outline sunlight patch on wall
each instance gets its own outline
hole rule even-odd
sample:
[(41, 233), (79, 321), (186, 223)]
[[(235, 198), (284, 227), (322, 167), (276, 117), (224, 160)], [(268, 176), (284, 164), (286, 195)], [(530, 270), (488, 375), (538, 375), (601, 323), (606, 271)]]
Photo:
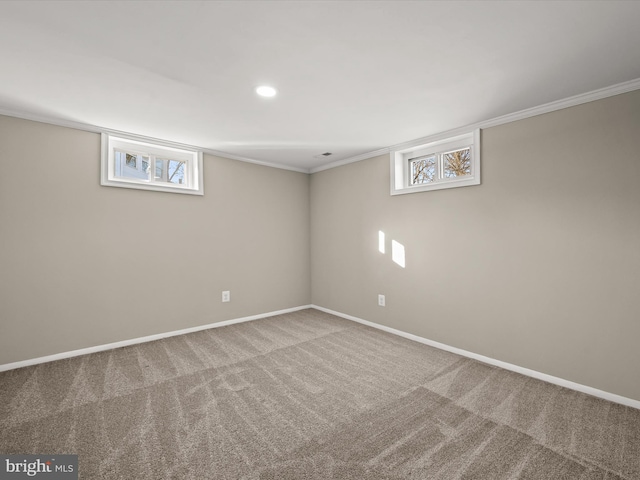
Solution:
[[(391, 242), (391, 255), (392, 261), (401, 267), (405, 269), (405, 249), (404, 245), (397, 241), (392, 239)], [(378, 232), (378, 251), (383, 254), (387, 253), (386, 252), (386, 235), (384, 231), (380, 230)]]
[(404, 245), (392, 239), (392, 260), (397, 264), (403, 268), (405, 268), (405, 250)]

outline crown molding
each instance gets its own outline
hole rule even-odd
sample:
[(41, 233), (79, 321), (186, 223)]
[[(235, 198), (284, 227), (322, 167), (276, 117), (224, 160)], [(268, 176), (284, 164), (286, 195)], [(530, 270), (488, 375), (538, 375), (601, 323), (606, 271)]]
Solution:
[(387, 154), (392, 151), (405, 149), (469, 132), (476, 129), (484, 129), (567, 108), (640, 89), (640, 78), (636, 79), (541, 105), (450, 130), (357, 155), (309, 169), (268, 162), (202, 147), (159, 139), (106, 128), (90, 124), (62, 119), (54, 117), (4, 109), (0, 108), (0, 115), (18, 118), (96, 133), (106, 133), (114, 135), (124, 135), (148, 142), (157, 143), (178, 148), (198, 150), (206, 154), (263, 166), (302, 173), (311, 174)]
[(640, 78), (555, 101), (473, 124), (394, 145), (334, 162), (310, 169), (311, 174), (390, 153), (391, 151), (402, 150), (416, 146), (437, 141), (446, 138), (470, 132), (476, 129), (483, 129), (501, 125), (571, 107), (640, 89)]
[(392, 147), (386, 147), (374, 151), (361, 154), (355, 156), (349, 157), (345, 159), (336, 161), (323, 165), (316, 167), (310, 169), (309, 173), (311, 174), (341, 166), (348, 164), (357, 162), (371, 158), (387, 154), (392, 150)]
[(504, 124), (563, 109), (625, 93), (640, 89), (640, 78), (606, 87), (589, 92), (558, 100), (510, 114), (503, 115), (480, 123), (482, 128), (487, 128)]
[(300, 173), (309, 174), (310, 170), (307, 168), (300, 168), (282, 164), (278, 164), (236, 155), (221, 151), (204, 148), (197, 148), (206, 154), (207, 154), (229, 159), (263, 166), (265, 167), (281, 169)]
[(61, 119), (54, 117), (11, 110), (0, 108), (0, 115), (32, 121), (79, 130), (94, 133), (104, 133), (116, 136), (125, 136), (140, 141), (172, 147), (180, 149), (195, 150), (200, 151), (206, 154), (220, 157), (259, 165), (267, 167), (293, 171), (306, 174), (310, 173), (308, 169), (273, 163), (236, 155), (221, 151), (194, 145), (180, 143), (118, 130), (106, 128), (86, 123)]

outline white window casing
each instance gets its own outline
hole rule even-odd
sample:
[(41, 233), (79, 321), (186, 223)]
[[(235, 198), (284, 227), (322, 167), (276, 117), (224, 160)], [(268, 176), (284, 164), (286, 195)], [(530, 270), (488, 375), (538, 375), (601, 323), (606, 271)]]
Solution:
[(101, 149), (101, 185), (108, 186), (197, 195), (204, 195), (203, 180), (203, 156), (201, 152), (146, 142), (131, 138), (103, 133)]
[[(391, 195), (396, 195), (467, 186), (480, 184), (480, 129), (440, 140), (399, 150), (392, 151), (390, 155)], [(464, 168), (458, 171), (463, 173), (453, 173), (451, 167), (452, 159), (463, 159)]]

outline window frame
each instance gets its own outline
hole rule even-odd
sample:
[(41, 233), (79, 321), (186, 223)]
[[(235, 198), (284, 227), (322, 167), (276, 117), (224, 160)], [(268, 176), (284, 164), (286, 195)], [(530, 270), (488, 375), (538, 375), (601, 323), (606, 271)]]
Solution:
[[(391, 175), (390, 190), (391, 195), (405, 194), (475, 185), (481, 184), (480, 171), (480, 128), (469, 132), (419, 145), (391, 151), (390, 156), (390, 171)], [(444, 177), (444, 155), (465, 149), (469, 147), (471, 158), (471, 174), (459, 177)], [(413, 162), (435, 155), (436, 178), (433, 182), (413, 184), (411, 174)]]
[[(198, 195), (204, 195), (203, 180), (203, 155), (201, 151), (179, 148), (160, 143), (143, 141), (124, 135), (113, 135), (106, 133), (101, 134), (101, 186), (107, 186), (138, 189), (174, 193)], [(120, 152), (145, 156), (149, 158), (149, 172), (148, 179), (139, 179), (128, 177), (116, 176), (116, 165), (115, 154), (116, 150)], [(171, 160), (185, 162), (184, 175), (186, 182), (182, 184), (174, 184), (155, 180), (156, 159), (168, 165)]]

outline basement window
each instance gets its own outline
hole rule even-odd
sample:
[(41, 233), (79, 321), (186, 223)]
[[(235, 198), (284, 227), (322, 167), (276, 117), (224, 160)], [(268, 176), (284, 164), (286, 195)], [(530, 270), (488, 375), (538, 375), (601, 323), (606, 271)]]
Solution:
[(480, 184), (480, 131), (476, 130), (469, 133), (391, 152), (391, 195), (412, 193)]
[(101, 185), (176, 193), (203, 195), (202, 168), (202, 152), (171, 147), (153, 143), (148, 143), (124, 137), (118, 137), (103, 133), (102, 138), (101, 173)]

